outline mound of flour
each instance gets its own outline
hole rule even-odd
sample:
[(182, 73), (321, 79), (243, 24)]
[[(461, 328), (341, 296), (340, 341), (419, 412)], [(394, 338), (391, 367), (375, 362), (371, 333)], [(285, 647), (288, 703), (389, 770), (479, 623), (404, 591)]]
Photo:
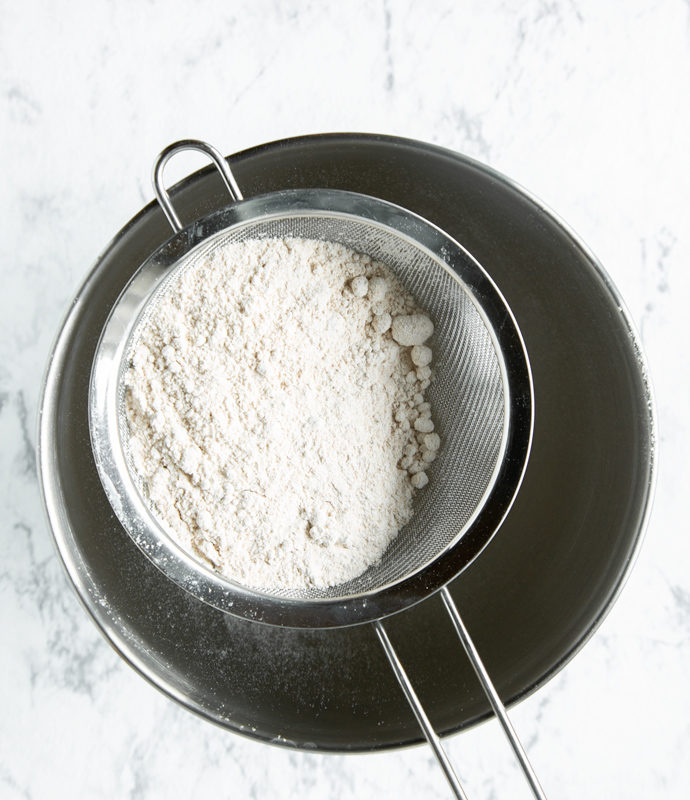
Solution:
[(377, 560), (411, 515), (413, 492), (428, 482), (424, 468), (433, 460), (440, 445), (424, 394), (431, 377), (431, 350), (425, 344), (434, 326), (385, 266), (335, 243), (298, 239), (268, 239), (227, 245), (179, 272), (138, 330), (126, 379), (127, 452), (140, 489), (150, 508), (178, 543), (228, 577), (249, 586), (281, 589), (331, 586), (355, 577)]

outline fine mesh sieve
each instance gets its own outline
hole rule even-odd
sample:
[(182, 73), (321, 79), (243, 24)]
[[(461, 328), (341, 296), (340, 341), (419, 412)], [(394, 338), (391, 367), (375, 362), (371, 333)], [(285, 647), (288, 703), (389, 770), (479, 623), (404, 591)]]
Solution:
[[(532, 396), (529, 366), (519, 330), (503, 298), (481, 267), (460, 245), (430, 223), (402, 208), (371, 197), (333, 190), (288, 190), (244, 200), (224, 158), (203, 142), (189, 141), (173, 144), (159, 155), (153, 172), (156, 195), (176, 233), (143, 263), (114, 305), (97, 346), (90, 383), (89, 422), (96, 465), (110, 503), (130, 537), (167, 576), (205, 602), (253, 621), (298, 627), (335, 627), (372, 621), (393, 669), (457, 797), (465, 795), (394, 651), (381, 620), (439, 591), (456, 629), (537, 798), (544, 796), (445, 585), (465, 568), (497, 531), (517, 492), (528, 457), (532, 428)], [(297, 237), (337, 242), (387, 265), (433, 320), (434, 379), (427, 392), (443, 447), (429, 471), (430, 484), (416, 496), (413, 518), (397, 535), (379, 562), (354, 579), (335, 587), (287, 591), (240, 585), (221, 576), (183, 550), (170, 537), (148, 507), (128, 457), (123, 377), (142, 326), (183, 272), (224, 245), (258, 238)], [(183, 227), (161, 182), (163, 166), (174, 152), (190, 148), (202, 150), (214, 160), (235, 203)]]

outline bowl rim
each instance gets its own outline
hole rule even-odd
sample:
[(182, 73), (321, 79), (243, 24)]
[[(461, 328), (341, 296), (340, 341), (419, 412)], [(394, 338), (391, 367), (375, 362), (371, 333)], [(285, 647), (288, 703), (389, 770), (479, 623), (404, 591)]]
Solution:
[[(151, 201), (124, 224), (102, 251), (82, 281), (57, 330), (45, 369), (40, 394), (37, 444), (38, 478), (47, 522), (61, 563), (78, 599), (104, 637), (121, 658), (156, 689), (198, 716), (220, 727), (252, 740), (294, 749), (345, 754), (397, 749), (424, 743), (419, 733), (407, 739), (378, 742), (365, 745), (331, 746), (268, 736), (261, 731), (253, 730), (229, 717), (220, 717), (188, 691), (182, 689), (167, 676), (154, 656), (131, 636), (126, 620), (112, 619), (105, 609), (107, 600), (81, 554), (78, 536), (62, 503), (61, 477), (57, 464), (56, 412), (70, 335), (76, 327), (93, 283), (98, 277), (102, 264), (155, 211), (156, 201)], [(573, 228), (535, 195), (517, 182), (482, 162), (448, 148), (409, 138), (364, 132), (332, 132), (296, 136), (259, 145), (238, 152), (231, 159), (248, 159), (265, 153), (275, 157), (284, 149), (337, 144), (397, 148), (400, 154), (409, 149), (465, 166), (521, 197), (558, 227), (579, 251), (600, 282), (620, 316), (631, 344), (631, 355), (637, 366), (644, 394), (639, 408), (644, 410), (648, 460), (644, 490), (638, 494), (636, 529), (631, 533), (629, 550), (596, 613), (560, 659), (554, 661), (532, 681), (506, 699), (506, 704), (511, 707), (529, 696), (556, 676), (589, 641), (607, 616), (626, 583), (640, 552), (650, 518), (658, 470), (657, 419), (653, 388), (646, 359), (630, 313), (603, 265)], [(205, 167), (177, 183), (171, 190), (173, 195), (207, 178), (213, 168)], [(492, 718), (488, 710), (484, 715), (449, 726), (443, 734), (457, 733)]]

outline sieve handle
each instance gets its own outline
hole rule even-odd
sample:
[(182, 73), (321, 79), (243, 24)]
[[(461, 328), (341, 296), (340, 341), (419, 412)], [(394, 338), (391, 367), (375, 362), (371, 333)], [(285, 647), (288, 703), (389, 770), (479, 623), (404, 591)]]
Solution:
[[(546, 796), (529, 761), (526, 753), (508, 717), (506, 709), (500, 698), (465, 626), (447, 587), (442, 587), (440, 594), (458, 636), (496, 716), (506, 735), (534, 795), (537, 800), (546, 800)], [(460, 800), (467, 799), (438, 736), (434, 730), (390, 641), (381, 621), (377, 620), (374, 624), (377, 634), (393, 670), (421, 728), (456, 796)]]
[(458, 800), (468, 800), (438, 735), (433, 728), (415, 691), (393, 647), (381, 621), (377, 620), (373, 624), (380, 641), (393, 670), (422, 730), (427, 741), (431, 747), (437, 760), (455, 795)]
[(209, 156), (214, 163), (220, 173), (233, 201), (238, 201), (243, 199), (242, 193), (226, 160), (218, 150), (211, 145), (200, 140), (188, 139), (173, 143), (164, 149), (157, 157), (154, 163), (152, 174), (153, 187), (156, 197), (173, 229), (176, 233), (182, 230), (183, 226), (173, 206), (168, 192), (163, 183), (163, 171), (170, 158), (177, 153), (186, 150), (197, 150)]

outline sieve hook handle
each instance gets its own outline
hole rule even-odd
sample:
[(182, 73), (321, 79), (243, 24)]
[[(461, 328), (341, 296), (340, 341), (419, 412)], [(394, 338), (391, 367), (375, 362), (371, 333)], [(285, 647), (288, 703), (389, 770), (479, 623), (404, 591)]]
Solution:
[(204, 141), (192, 139), (186, 139), (171, 144), (158, 155), (154, 163), (152, 174), (152, 179), (155, 195), (165, 214), (171, 226), (176, 233), (182, 230), (183, 226), (173, 206), (168, 192), (163, 183), (163, 171), (170, 158), (177, 153), (186, 150), (197, 150), (209, 156), (219, 171), (233, 201), (238, 201), (244, 199), (242, 193), (226, 160), (218, 150)]
[[(496, 716), (499, 721), (521, 767), (534, 796), (538, 800), (546, 800), (546, 796), (529, 761), (526, 753), (508, 717), (506, 709), (499, 696), (468, 632), (447, 587), (440, 589), (441, 597), (458, 636)], [(454, 793), (457, 800), (468, 800), (441, 742), (439, 735), (435, 732), (413, 687), (394, 649), (382, 622), (379, 620), (373, 623), (385, 653), (408, 702)]]

